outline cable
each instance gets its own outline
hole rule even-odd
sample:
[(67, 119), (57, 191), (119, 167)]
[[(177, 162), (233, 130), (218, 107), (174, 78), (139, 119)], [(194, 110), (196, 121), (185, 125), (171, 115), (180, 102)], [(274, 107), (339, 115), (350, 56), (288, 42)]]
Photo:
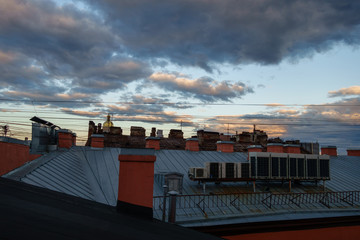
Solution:
[(117, 102), (94, 101), (87, 101), (79, 100), (81, 101), (73, 100), (42, 100), (16, 99), (0, 98), (1, 101), (20, 102), (29, 102), (52, 103), (82, 103), (86, 104), (93, 103), (111, 103), (127, 105), (186, 105), (191, 105), (202, 106), (206, 105), (217, 106), (229, 105), (234, 106), (261, 106), (272, 107), (295, 106), (307, 106), (315, 107), (319, 106), (320, 107), (335, 107), (350, 106), (354, 107), (355, 106), (359, 108), (360, 104), (281, 104), (275, 105), (260, 103), (204, 103), (194, 102), (185, 103), (163, 102), (151, 102), (145, 103), (123, 102), (115, 101)]

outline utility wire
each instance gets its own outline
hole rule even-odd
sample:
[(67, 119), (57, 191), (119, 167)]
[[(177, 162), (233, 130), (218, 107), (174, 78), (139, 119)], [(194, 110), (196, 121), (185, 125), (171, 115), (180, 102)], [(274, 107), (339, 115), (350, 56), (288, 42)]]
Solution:
[(129, 105), (179, 105), (179, 106), (183, 105), (188, 106), (186, 105), (206, 106), (210, 105), (211, 106), (221, 106), (225, 105), (236, 106), (261, 106), (272, 107), (295, 106), (305, 106), (318, 107), (316, 106), (323, 107), (335, 107), (348, 106), (359, 107), (360, 104), (278, 104), (274, 105), (267, 103), (210, 103), (188, 102), (184, 103), (168, 102), (145, 102), (141, 103), (127, 102), (113, 101), (109, 102), (105, 101), (95, 101), (73, 100), (40, 100), (18, 99), (0, 98), (1, 101), (20, 102), (25, 102), (56, 103), (82, 103), (86, 104), (93, 103), (109, 103)]

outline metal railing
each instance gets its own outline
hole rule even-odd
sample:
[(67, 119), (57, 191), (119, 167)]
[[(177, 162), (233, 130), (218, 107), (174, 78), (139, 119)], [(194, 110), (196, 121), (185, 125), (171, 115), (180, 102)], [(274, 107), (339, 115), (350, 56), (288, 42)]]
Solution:
[[(176, 196), (176, 211), (176, 219), (186, 219), (196, 217), (207, 218), (211, 216), (216, 216), (227, 215), (234, 216), (249, 213), (264, 213), (275, 212), (281, 210), (296, 210), (302, 209), (310, 210), (336, 208), (346, 209), (352, 207), (359, 207), (360, 199), (360, 191), (347, 191), (345, 192), (327, 192), (305, 193), (243, 193), (221, 194), (180, 195)], [(155, 196), (153, 199), (153, 206), (154, 218), (162, 219), (169, 214), (169, 196)], [(167, 204), (163, 204), (165, 199)]]

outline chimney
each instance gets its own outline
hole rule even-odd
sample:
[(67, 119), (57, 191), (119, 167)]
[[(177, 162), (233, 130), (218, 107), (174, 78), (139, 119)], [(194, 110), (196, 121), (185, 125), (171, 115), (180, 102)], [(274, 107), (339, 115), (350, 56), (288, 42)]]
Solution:
[(198, 152), (199, 150), (199, 143), (197, 138), (190, 138), (186, 140), (186, 143), (185, 150), (194, 151)]
[(66, 129), (61, 129), (57, 131), (58, 135), (58, 147), (61, 148), (67, 148), (67, 149), (71, 148), (72, 144), (72, 132), (70, 130)]
[(119, 212), (135, 215), (144, 218), (152, 219), (153, 215), (153, 209), (152, 211), (153, 201), (154, 166), (154, 163), (156, 159), (153, 149), (122, 149), (118, 158), (120, 162), (119, 175), (117, 210)]
[(92, 134), (91, 137), (91, 148), (96, 149), (100, 149), (104, 148), (104, 135), (102, 134)]
[(337, 147), (335, 146), (322, 146), (321, 149), (321, 155), (337, 156)]
[(156, 150), (160, 150), (160, 138), (158, 137), (150, 137), (152, 136), (148, 137), (144, 140), (146, 140), (146, 148), (152, 148)]
[(271, 143), (267, 144), (267, 152), (280, 153), (284, 153), (284, 148), (283, 144), (279, 143)]
[(217, 141), (216, 143), (217, 147), (217, 151), (221, 152), (230, 153), (234, 152), (234, 142), (230, 141)]
[(163, 138), (163, 130), (160, 130), (160, 129), (156, 131), (156, 137)]
[(285, 144), (284, 147), (284, 153), (295, 153), (299, 154), (301, 153), (300, 146), (301, 145), (291, 144)]
[(72, 133), (72, 145), (75, 146), (76, 146), (76, 137), (77, 137), (76, 133)]
[(360, 156), (360, 147), (356, 148), (351, 148), (347, 149), (347, 155), (350, 156)]
[(152, 137), (156, 137), (156, 129), (154, 126), (151, 131), (150, 137), (151, 136)]
[(248, 153), (248, 161), (249, 159), (249, 153), (252, 152), (262, 152), (262, 146), (260, 145), (251, 145), (247, 147)]

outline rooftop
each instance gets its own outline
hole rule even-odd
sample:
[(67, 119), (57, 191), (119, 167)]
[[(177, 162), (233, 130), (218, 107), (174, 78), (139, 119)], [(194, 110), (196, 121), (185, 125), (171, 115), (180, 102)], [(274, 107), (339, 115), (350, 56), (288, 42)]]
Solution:
[(183, 228), (176, 225), (164, 223), (156, 220), (150, 221), (119, 213), (113, 207), (58, 192), (3, 178), (0, 178), (0, 210), (2, 214), (0, 216), (1, 223), (0, 227), (2, 239), (87, 239), (185, 239), (219, 239), (219, 238), (192, 230)]
[[(183, 184), (182, 195), (178, 196), (177, 211), (177, 223), (194, 226), (208, 224), (233, 223), (239, 222), (239, 215), (243, 221), (262, 218), (275, 217), (281, 219), (286, 219), (292, 216), (332, 216), (360, 214), (359, 199), (360, 183), (360, 157), (340, 156), (330, 158), (331, 179), (324, 186), (322, 182), (304, 182), (293, 184), (291, 193), (289, 193), (288, 183), (276, 182), (272, 183), (264, 182), (256, 182), (256, 192), (253, 193), (253, 183), (239, 182), (207, 183), (205, 188), (196, 181), (191, 181), (187, 176), (188, 168), (193, 167), (204, 167), (205, 162), (247, 162), (247, 154), (239, 152), (229, 153), (224, 153), (212, 151), (204, 151), (196, 152), (180, 150), (156, 150), (155, 174), (168, 173), (178, 173), (183, 174)], [(48, 154), (25, 165), (9, 173), (5, 177), (38, 186), (112, 206), (116, 205), (117, 200), (119, 165), (118, 155), (127, 151), (139, 151), (135, 149), (107, 148), (96, 150), (88, 147), (73, 147), (69, 150), (65, 150)], [(161, 219), (162, 213), (163, 185), (154, 178), (154, 217)], [(347, 193), (343, 191), (352, 191)]]

